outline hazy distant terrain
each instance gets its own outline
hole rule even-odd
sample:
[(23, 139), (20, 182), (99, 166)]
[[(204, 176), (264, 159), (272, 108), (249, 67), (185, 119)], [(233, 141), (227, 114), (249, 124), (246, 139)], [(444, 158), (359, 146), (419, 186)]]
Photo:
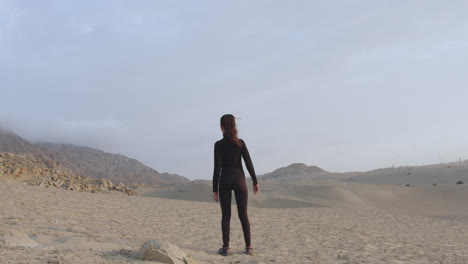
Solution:
[(415, 185), (421, 185), (444, 184), (452, 185), (461, 180), (465, 183), (468, 183), (468, 161), (443, 164), (420, 166), (409, 166), (390, 168), (379, 169), (367, 172), (359, 173), (350, 173), (349, 176), (346, 180), (354, 182), (369, 182), (376, 183), (397, 184), (404, 185), (408, 184)]
[(83, 175), (95, 179), (103, 178), (110, 181), (117, 183), (121, 182), (128, 185), (157, 185), (161, 186), (182, 184), (190, 182), (187, 178), (178, 175), (166, 173), (161, 173), (145, 165), (138, 161), (119, 154), (113, 154), (90, 148), (71, 145), (51, 143), (43, 143), (33, 144), (17, 135), (12, 132), (2, 129), (0, 132), (0, 152), (8, 152), (16, 154), (25, 153), (39, 154), (58, 162), (63, 166), (71, 170), (75, 173)]
[(280, 168), (270, 173), (258, 176), (263, 180), (268, 181), (336, 181), (356, 182), (405, 185), (407, 184), (414, 185), (450, 184), (454, 184), (458, 181), (468, 182), (468, 161), (463, 162), (442, 164), (421, 166), (409, 166), (379, 169), (365, 172), (354, 172), (340, 173), (328, 172), (316, 166), (309, 166), (299, 163), (292, 164), (286, 167)]

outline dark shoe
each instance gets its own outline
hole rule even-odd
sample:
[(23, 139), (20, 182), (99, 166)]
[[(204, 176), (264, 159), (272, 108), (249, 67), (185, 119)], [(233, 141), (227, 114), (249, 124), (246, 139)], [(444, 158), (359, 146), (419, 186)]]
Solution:
[(247, 255), (253, 255), (253, 251), (252, 247), (246, 247), (245, 252)]
[(225, 256), (226, 256), (230, 255), (230, 251), (229, 247), (224, 247), (224, 246), (218, 250), (218, 254)]

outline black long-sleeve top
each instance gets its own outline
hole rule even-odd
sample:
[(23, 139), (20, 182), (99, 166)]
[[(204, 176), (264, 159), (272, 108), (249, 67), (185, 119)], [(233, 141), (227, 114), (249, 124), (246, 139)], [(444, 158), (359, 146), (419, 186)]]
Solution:
[(213, 185), (213, 192), (218, 192), (218, 183), (222, 168), (238, 168), (243, 169), (241, 160), (241, 156), (243, 158), (248, 171), (253, 181), (253, 185), (257, 185), (257, 180), (255, 172), (250, 156), (249, 152), (244, 141), (240, 138), (241, 147), (239, 147), (233, 143), (229, 141), (226, 137), (222, 137), (224, 138), (215, 143), (214, 148), (214, 162)]

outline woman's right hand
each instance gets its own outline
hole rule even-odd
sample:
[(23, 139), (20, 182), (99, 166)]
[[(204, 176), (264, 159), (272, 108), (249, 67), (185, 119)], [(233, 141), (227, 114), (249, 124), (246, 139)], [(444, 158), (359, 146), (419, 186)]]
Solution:
[(219, 201), (218, 194), (217, 192), (213, 192), (213, 200), (214, 198), (215, 202), (218, 202)]

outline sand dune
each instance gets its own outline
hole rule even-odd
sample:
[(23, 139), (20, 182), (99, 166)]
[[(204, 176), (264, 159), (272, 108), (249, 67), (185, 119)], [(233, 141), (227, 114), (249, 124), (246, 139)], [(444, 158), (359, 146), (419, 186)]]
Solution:
[[(260, 182), (261, 190), (261, 195), (255, 196), (250, 192), (249, 197), (249, 206), (260, 208), (290, 208), (313, 207), (350, 208), (363, 209), (376, 209), (397, 210), (414, 214), (439, 216), (468, 216), (468, 185), (408, 186), (384, 184), (341, 182), (278, 182), (264, 181)], [(142, 196), (205, 202), (212, 202), (211, 189), (211, 181), (199, 181), (196, 183), (178, 187), (150, 190), (139, 190)]]
[[(252, 205), (264, 203), (263, 207), (281, 204), (275, 208), (261, 208), (252, 206), (249, 211), (255, 256), (242, 255), (243, 245), (241, 227), (234, 213), (231, 228), (231, 244), (232, 256), (224, 257), (215, 254), (221, 243), (220, 216), (219, 204), (212, 203), (148, 197), (134, 197), (118, 195), (84, 193), (36, 187), (13, 183), (0, 183), (0, 263), (144, 263), (132, 258), (127, 253), (137, 250), (144, 241), (156, 238), (170, 241), (184, 250), (201, 263), (416, 263), (467, 263), (468, 221), (464, 213), (448, 212), (449, 219), (440, 216), (445, 213), (444, 204), (437, 207), (437, 202), (425, 208), (439, 208), (436, 216), (425, 216), (424, 212), (406, 213), (400, 202), (424, 195), (436, 197), (449, 191), (459, 198), (465, 197), (466, 189), (462, 187), (458, 192), (451, 189), (436, 191), (415, 188), (347, 183), (299, 186), (288, 186), (285, 190), (276, 191), (275, 186), (264, 186), (260, 195), (252, 199)], [(309, 205), (302, 208), (287, 208), (295, 198)], [(206, 184), (194, 186), (197, 191), (206, 188)], [(190, 191), (180, 191), (187, 199)], [(421, 207), (424, 201), (413, 201)]]
[[(259, 182), (261, 191), (257, 196), (249, 193), (249, 211), (255, 256), (242, 255), (243, 246), (242, 231), (233, 206), (231, 257), (222, 257), (216, 254), (217, 248), (221, 245), (220, 212), (219, 204), (213, 203), (211, 181), (198, 180), (188, 184), (174, 187), (138, 188), (139, 197), (99, 193), (86, 193), (30, 186), (18, 183), (0, 182), (0, 263), (145, 263), (135, 259), (131, 253), (139, 249), (140, 245), (149, 239), (162, 239), (175, 244), (201, 263), (258, 263), (468, 263), (468, 231), (468, 184), (429, 184), (436, 178), (440, 180), (441, 171), (450, 172), (442, 178), (449, 182), (462, 177), (466, 167), (460, 166), (455, 168), (426, 166), (416, 168), (395, 168), (378, 170), (370, 173), (342, 174), (320, 172), (320, 177), (297, 177), (293, 174), (277, 175), (272, 179), (261, 178)], [(412, 176), (418, 184), (409, 186), (394, 184)], [(317, 169), (309, 167), (308, 171), (315, 173)], [(393, 184), (373, 183), (373, 181)]]
[(446, 184), (451, 185), (456, 184), (456, 182), (460, 180), (468, 184), (468, 162), (463, 162), (461, 163), (455, 163), (434, 165), (422, 166), (408, 166), (404, 167), (380, 169), (368, 172), (352, 174), (348, 176), (354, 182), (371, 182), (375, 183), (398, 184), (404, 185), (408, 184), (415, 185), (430, 185), (434, 183), (439, 184)]

